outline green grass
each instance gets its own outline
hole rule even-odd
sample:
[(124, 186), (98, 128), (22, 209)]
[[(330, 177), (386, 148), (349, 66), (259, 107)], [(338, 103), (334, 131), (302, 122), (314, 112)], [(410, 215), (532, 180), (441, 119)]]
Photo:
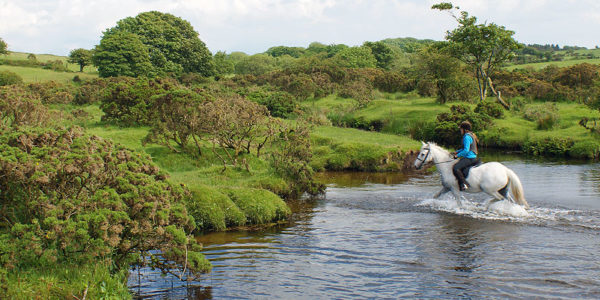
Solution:
[(514, 65), (505, 67), (505, 69), (510, 71), (516, 69), (528, 68), (532, 68), (538, 70), (546, 67), (550, 65), (561, 67), (567, 67), (583, 63), (596, 64), (600, 64), (600, 58), (593, 59), (584, 59), (568, 60), (548, 62), (533, 63), (527, 64)]
[(82, 80), (89, 79), (98, 78), (98, 75), (94, 74), (85, 73), (63, 72), (59, 72), (40, 68), (16, 66), (0, 65), (0, 71), (10, 71), (15, 73), (22, 77), (25, 83), (32, 83), (50, 81), (54, 81), (64, 83), (73, 81), (74, 76), (79, 76)]
[(126, 284), (127, 270), (113, 275), (109, 270), (109, 266), (101, 262), (82, 265), (72, 265), (64, 264), (48, 266), (39, 266), (25, 269), (11, 270), (1, 276), (0, 287), (2, 291), (1, 299), (75, 299), (76, 296), (81, 300), (86, 293), (86, 299), (132, 299)]
[[(79, 72), (80, 68), (78, 64), (68, 63), (68, 57), (49, 54), (35, 54), (37, 62), (44, 62), (60, 60), (67, 65), (67, 69), (74, 72)], [(7, 55), (0, 56), (1, 59), (12, 60), (27, 60), (30, 53), (16, 52), (11, 52)], [(96, 68), (92, 66), (85, 66), (83, 72), (86, 73), (97, 73)]]

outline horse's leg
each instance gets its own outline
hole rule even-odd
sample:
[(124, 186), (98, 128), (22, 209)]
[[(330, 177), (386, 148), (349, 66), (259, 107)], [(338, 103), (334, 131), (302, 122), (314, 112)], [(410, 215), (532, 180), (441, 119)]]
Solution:
[(496, 191), (497, 192), (490, 192), (492, 193), (485, 191), (493, 197), (487, 204), (486, 206), (486, 210), (490, 208), (489, 207), (492, 203), (504, 200), (505, 199), (506, 199), (503, 195)]
[(457, 203), (459, 207), (462, 207), (463, 205), (462, 203), (460, 190), (456, 187), (451, 189)]
[(449, 190), (450, 192), (450, 189), (445, 187), (441, 187), (443, 188), (432, 197), (435, 199), (437, 199), (442, 195), (448, 192)]

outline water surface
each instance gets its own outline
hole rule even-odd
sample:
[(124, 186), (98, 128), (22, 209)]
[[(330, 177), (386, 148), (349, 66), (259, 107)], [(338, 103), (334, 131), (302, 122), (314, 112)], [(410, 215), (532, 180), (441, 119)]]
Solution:
[(467, 197), (464, 207), (458, 207), (451, 197), (435, 200), (430, 198), (439, 188), (439, 175), (344, 173), (328, 173), (320, 175), (329, 184), (324, 198), (294, 203), (294, 215), (288, 224), (259, 231), (243, 231), (209, 234), (199, 238), (204, 245), (204, 254), (213, 262), (214, 270), (198, 282), (183, 283), (150, 270), (133, 271), (129, 282), (132, 291), (141, 297), (159, 299), (187, 298), (194, 299), (226, 298), (295, 299), (338, 298), (505, 298), (558, 298), (599, 299), (600, 292), (600, 165), (596, 163), (570, 163), (527, 160), (508, 156), (493, 156), (486, 159), (500, 161), (515, 171), (522, 180), (527, 200), (531, 206), (526, 217), (513, 212), (517, 209), (507, 202), (497, 205), (493, 211), (486, 210), (484, 194)]

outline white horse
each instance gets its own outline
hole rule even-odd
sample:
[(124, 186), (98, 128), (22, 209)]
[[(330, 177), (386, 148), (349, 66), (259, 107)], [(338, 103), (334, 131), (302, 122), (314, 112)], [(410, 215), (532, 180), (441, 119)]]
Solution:
[[(524, 196), (522, 185), (517, 175), (510, 169), (498, 162), (490, 162), (471, 168), (466, 180), (470, 187), (464, 192), (475, 193), (484, 192), (494, 197), (488, 202), (488, 207), (493, 202), (507, 199), (528, 209), (529, 206)], [(451, 191), (459, 205), (461, 205), (460, 192), (457, 180), (452, 171), (452, 167), (458, 162), (448, 151), (439, 146), (434, 143), (423, 143), (420, 152), (414, 163), (415, 166), (418, 170), (428, 163), (432, 161), (436, 166), (441, 175), (442, 189), (434, 195), (436, 199), (447, 192)], [(508, 193), (509, 187), (513, 197)]]

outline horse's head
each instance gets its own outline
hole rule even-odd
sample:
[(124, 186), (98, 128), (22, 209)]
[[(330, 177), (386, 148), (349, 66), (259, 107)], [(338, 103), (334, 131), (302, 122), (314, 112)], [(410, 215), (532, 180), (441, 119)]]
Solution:
[(420, 169), (426, 164), (432, 161), (432, 154), (431, 156), (432, 145), (429, 143), (423, 143), (422, 141), (422, 146), (418, 155), (414, 163), (414, 165), (416, 169)]

